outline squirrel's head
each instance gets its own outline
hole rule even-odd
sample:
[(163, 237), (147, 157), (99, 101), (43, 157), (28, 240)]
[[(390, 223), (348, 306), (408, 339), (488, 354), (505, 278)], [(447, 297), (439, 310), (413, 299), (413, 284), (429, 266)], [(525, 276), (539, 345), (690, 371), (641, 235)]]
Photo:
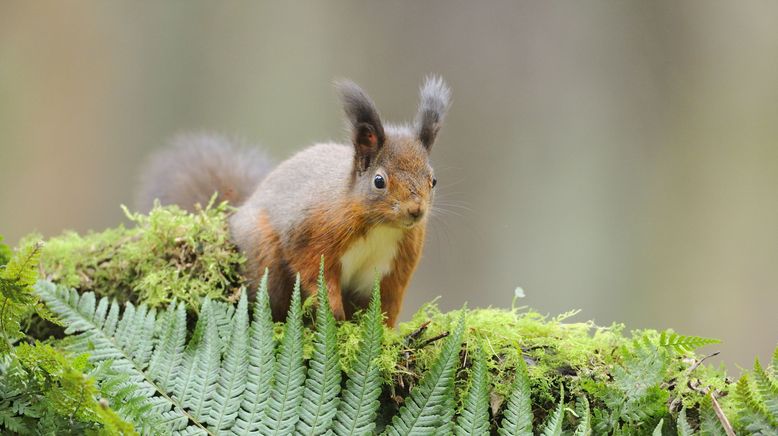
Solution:
[(428, 77), (420, 90), (420, 103), (413, 126), (384, 126), (373, 101), (359, 86), (350, 81), (339, 81), (336, 85), (341, 95), (355, 151), (352, 174), (352, 190), (356, 196), (364, 201), (370, 221), (403, 227), (411, 227), (426, 220), (432, 202), (437, 181), (429, 161), (429, 155), (450, 103), (450, 90), (440, 77)]

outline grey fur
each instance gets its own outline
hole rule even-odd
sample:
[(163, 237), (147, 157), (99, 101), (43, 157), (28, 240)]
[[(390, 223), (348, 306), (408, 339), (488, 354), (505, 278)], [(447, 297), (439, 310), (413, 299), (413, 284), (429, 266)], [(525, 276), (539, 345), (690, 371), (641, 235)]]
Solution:
[(383, 146), (386, 138), (382, 122), (372, 99), (355, 83), (347, 80), (336, 81), (336, 87), (341, 96), (345, 113), (351, 125), (352, 139), (355, 149), (354, 161), (356, 165), (355, 172), (364, 172), (375, 159), (378, 153)]
[(199, 134), (185, 134), (174, 137), (170, 146), (152, 155), (141, 176), (141, 182), (137, 197), (137, 207), (144, 212), (150, 210), (156, 198), (163, 204), (176, 204), (183, 208), (191, 211), (197, 203), (205, 206), (215, 192), (219, 193), (217, 201), (228, 199), (232, 205), (237, 206), (247, 199), (273, 167), (274, 162), (256, 148), (246, 148), (238, 146), (235, 142), (216, 134), (203, 133)]
[(374, 102), (357, 84), (349, 80), (337, 80), (335, 85), (341, 97), (346, 115), (353, 128), (357, 128), (361, 124), (366, 124), (370, 125), (376, 129), (376, 133), (379, 139), (379, 144), (383, 143), (385, 136), (380, 117)]
[[(273, 227), (282, 231), (281, 238), (289, 236), (284, 230), (292, 229), (306, 217), (305, 211), (320, 205), (328, 199), (342, 198), (350, 190), (354, 151), (353, 146), (331, 143), (321, 143), (304, 149), (278, 165), (262, 182), (257, 189), (244, 204), (232, 217), (230, 222), (234, 236), (251, 234), (256, 231), (257, 219), (261, 211), (265, 211)], [(247, 250), (251, 247), (241, 245), (251, 243), (252, 238), (236, 237), (236, 241), (241, 249)]]
[(428, 150), (431, 149), (441, 125), (450, 106), (451, 93), (450, 89), (440, 76), (429, 76), (420, 89), (420, 103), (414, 125), (419, 139)]

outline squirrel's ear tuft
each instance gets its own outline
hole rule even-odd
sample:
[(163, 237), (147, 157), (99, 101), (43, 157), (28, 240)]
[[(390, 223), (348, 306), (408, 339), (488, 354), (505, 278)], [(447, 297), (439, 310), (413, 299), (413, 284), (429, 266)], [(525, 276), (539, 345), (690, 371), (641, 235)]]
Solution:
[(434, 143), (436, 137), (450, 104), (451, 93), (450, 89), (440, 76), (428, 76), (424, 84), (420, 89), (420, 102), (418, 112), (415, 121), (415, 128), (419, 139), (426, 149), (429, 151)]
[(385, 141), (385, 133), (377, 110), (371, 98), (357, 85), (353, 82), (348, 80), (339, 80), (334, 83), (341, 97), (345, 113), (351, 126), (352, 138), (355, 148), (355, 160), (359, 171), (365, 171), (370, 165)]

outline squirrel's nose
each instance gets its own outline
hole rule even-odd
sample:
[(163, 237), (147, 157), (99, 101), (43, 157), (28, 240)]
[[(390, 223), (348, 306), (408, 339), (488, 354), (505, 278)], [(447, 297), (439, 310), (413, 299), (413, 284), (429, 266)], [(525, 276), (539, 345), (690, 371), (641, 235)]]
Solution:
[(410, 207), (408, 210), (409, 215), (415, 220), (417, 220), (422, 217), (424, 212), (420, 204), (416, 204), (416, 205)]

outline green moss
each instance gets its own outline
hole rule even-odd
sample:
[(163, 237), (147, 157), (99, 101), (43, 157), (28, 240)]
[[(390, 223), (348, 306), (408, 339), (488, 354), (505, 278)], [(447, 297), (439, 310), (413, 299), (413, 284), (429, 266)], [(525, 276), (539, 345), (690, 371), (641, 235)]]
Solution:
[[(421, 307), (409, 322), (385, 331), (383, 348), (378, 360), (387, 389), (385, 401), (401, 401), (436, 359), (443, 341), (434, 339), (453, 330), (463, 311), (467, 313), (462, 364), (456, 378), (456, 399), (461, 402), (466, 389), (473, 354), (484, 351), (492, 385), (491, 404), (494, 414), (503, 408), (514, 378), (515, 368), (524, 362), (528, 369), (532, 393), (533, 411), (539, 422), (559, 404), (559, 393), (562, 386), (569, 402), (585, 397), (592, 408), (592, 424), (597, 434), (627, 429), (636, 434), (649, 433), (660, 421), (671, 422), (674, 414), (685, 407), (693, 427), (698, 423), (706, 389), (716, 391), (723, 409), (728, 413), (734, 409), (726, 395), (731, 388), (723, 368), (695, 364), (702, 358), (693, 350), (711, 341), (649, 330), (634, 331), (627, 335), (623, 325), (597, 326), (592, 321), (574, 322), (570, 320), (579, 314), (575, 310), (552, 318), (527, 308), (458, 310), (442, 313), (433, 302)], [(190, 214), (176, 207), (157, 207), (148, 215), (126, 213), (133, 225), (80, 236), (71, 232), (47, 241), (41, 256), (41, 270), (48, 279), (85, 291), (93, 291), (99, 295), (157, 306), (179, 299), (195, 311), (204, 296), (232, 301), (244, 280), (239, 273), (243, 259), (229, 239), (227, 220), (229, 209), (223, 204)], [(357, 320), (339, 324), (338, 335), (342, 367), (348, 373), (359, 348), (360, 327)], [(307, 329), (304, 338), (304, 357), (311, 355), (311, 334)], [(313, 303), (309, 300), (303, 308), (307, 319), (312, 317)], [(277, 324), (276, 337), (282, 337), (283, 327)], [(426, 324), (420, 335), (411, 335)]]
[[(594, 423), (603, 431), (617, 427), (637, 429), (638, 433), (656, 426), (659, 420), (684, 406), (695, 413), (705, 398), (701, 391), (706, 388), (726, 393), (730, 387), (724, 369), (695, 364), (701, 357), (690, 350), (675, 349), (662, 343), (660, 333), (653, 330), (634, 331), (628, 337), (620, 323), (601, 328), (592, 322), (568, 322), (577, 312), (571, 312), (551, 318), (526, 308), (458, 310), (442, 313), (433, 302), (422, 307), (409, 322), (400, 324), (397, 330), (387, 329), (384, 349), (380, 359), (387, 385), (408, 391), (432, 364), (439, 352), (442, 340), (426, 345), (425, 341), (453, 329), (462, 312), (466, 312), (467, 326), (464, 337), (463, 366), (456, 382), (457, 398), (462, 401), (467, 385), (471, 357), (481, 349), (485, 353), (492, 382), (491, 400), (493, 408), (499, 409), (507, 398), (519, 360), (526, 362), (530, 378), (535, 416), (543, 417), (554, 409), (561, 385), (570, 399), (585, 397), (600, 416), (595, 416)], [(341, 327), (340, 341), (344, 361), (348, 362), (356, 352), (355, 326), (348, 322)], [(408, 345), (407, 337), (428, 321), (428, 327), (419, 339)], [(726, 398), (720, 400), (726, 406)]]
[(191, 214), (175, 206), (156, 207), (147, 215), (124, 211), (134, 225), (130, 228), (120, 226), (97, 233), (91, 232), (83, 236), (70, 232), (51, 239), (46, 243), (41, 256), (41, 269), (44, 276), (56, 282), (84, 291), (92, 291), (101, 296), (115, 297), (121, 301), (142, 301), (152, 306), (158, 306), (176, 299), (186, 302), (189, 307), (196, 310), (205, 295), (215, 299), (231, 299), (237, 294), (242, 278), (237, 272), (244, 259), (230, 241), (227, 220), (228, 205), (223, 204), (216, 206), (210, 205)]
[(3, 239), (4, 239), (2, 235), (0, 235), (0, 266), (6, 265), (12, 256), (12, 252), (9, 246), (3, 243)]

